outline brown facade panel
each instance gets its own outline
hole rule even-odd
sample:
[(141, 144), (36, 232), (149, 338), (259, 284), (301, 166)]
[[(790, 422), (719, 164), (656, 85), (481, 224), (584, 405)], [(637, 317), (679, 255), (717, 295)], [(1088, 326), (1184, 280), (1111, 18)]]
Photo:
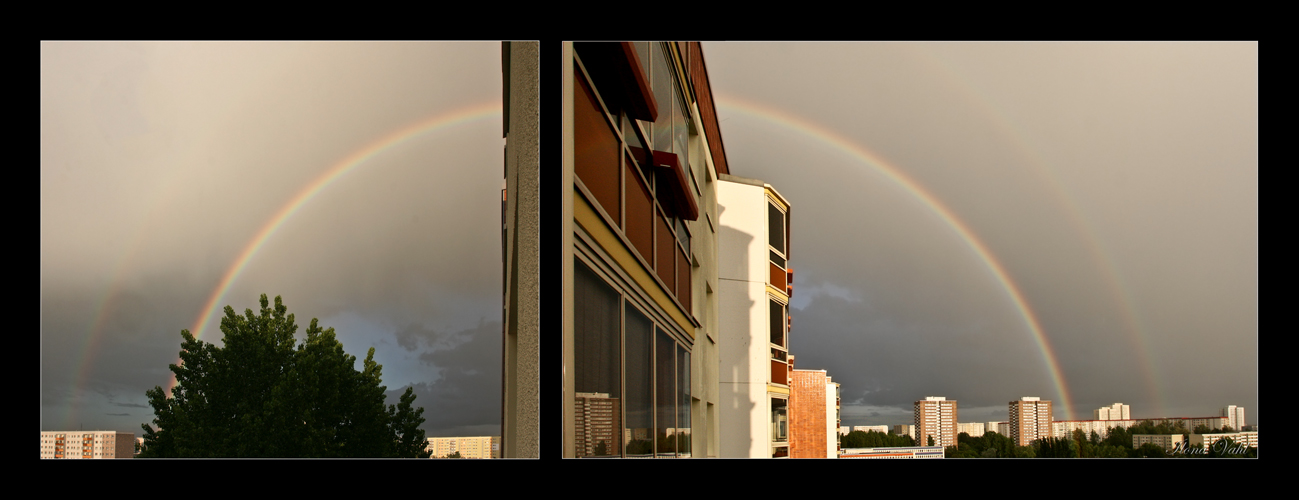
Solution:
[(789, 384), (788, 375), (788, 365), (784, 362), (775, 360), (771, 360), (771, 382), (777, 384), (785, 385)]
[(598, 205), (616, 221), (620, 220), (619, 193), (619, 175), (620, 141), (608, 121), (594, 93), (578, 70), (574, 76), (580, 90), (574, 98), (574, 172), (594, 197)]
[(635, 249), (648, 264), (653, 265), (653, 248), (654, 212), (652, 196), (644, 181), (636, 171), (630, 160), (625, 167), (626, 190), (625, 188), (626, 210), (625, 234)]
[(667, 291), (674, 294), (676, 280), (675, 259), (676, 240), (662, 214), (655, 211), (655, 225), (657, 229), (657, 257), (655, 261), (656, 270), (659, 277), (663, 282)]
[(769, 262), (770, 270), (770, 284), (774, 287), (781, 290), (786, 290), (786, 279), (787, 275), (785, 270), (781, 268), (774, 263)]

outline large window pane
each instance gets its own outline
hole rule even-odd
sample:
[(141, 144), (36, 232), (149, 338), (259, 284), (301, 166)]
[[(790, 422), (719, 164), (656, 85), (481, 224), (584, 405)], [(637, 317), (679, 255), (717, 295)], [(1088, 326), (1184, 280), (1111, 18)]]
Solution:
[(676, 413), (675, 408), (676, 392), (675, 371), (676, 343), (664, 330), (657, 330), (656, 339), (656, 388), (657, 446), (657, 456), (664, 457), (675, 456), (676, 444)]
[(620, 386), (619, 294), (580, 260), (575, 259), (574, 294), (574, 319), (575, 433), (576, 456), (621, 456), (619, 432), (621, 428)]
[(677, 391), (678, 395), (677, 410), (677, 449), (679, 457), (689, 457), (691, 452), (691, 418), (690, 414), (691, 406), (690, 354), (682, 345), (677, 345)]
[(774, 300), (769, 300), (770, 306), (770, 342), (781, 347), (786, 347), (785, 342), (784, 328), (785, 320), (784, 306)]
[(786, 254), (785, 241), (785, 228), (784, 213), (773, 204), (769, 204), (769, 243), (771, 247), (781, 254)]
[(659, 109), (657, 119), (653, 126), (652, 139), (654, 150), (663, 151), (671, 151), (673, 138), (672, 125), (673, 120), (672, 105), (673, 96), (676, 92), (674, 80), (668, 66), (665, 54), (660, 43), (651, 43), (652, 74), (651, 78), (654, 96)]
[(788, 425), (787, 400), (778, 398), (771, 399), (772, 417), (771, 421), (772, 437), (772, 442), (784, 442), (788, 441)]
[(653, 377), (652, 322), (629, 303), (626, 306), (626, 412), (627, 416), (626, 453), (628, 457), (653, 457)]

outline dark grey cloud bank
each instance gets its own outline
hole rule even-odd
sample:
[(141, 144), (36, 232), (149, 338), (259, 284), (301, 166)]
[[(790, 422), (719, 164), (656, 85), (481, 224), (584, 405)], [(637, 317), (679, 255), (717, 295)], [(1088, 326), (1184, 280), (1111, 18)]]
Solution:
[[(192, 328), (203, 305), (243, 250), (277, 211), (341, 159), (415, 122), (500, 99), (499, 43), (44, 43), (41, 52), (41, 429), (92, 428), (135, 432), (153, 417), (143, 391), (164, 384), (179, 349), (181, 329)], [(496, 115), (425, 133), (386, 150), (318, 192), (266, 241), (221, 301), (237, 309), (256, 308), (259, 294), (281, 295), (303, 331), (313, 316), (335, 329), (348, 352), (361, 359), (372, 345), (393, 395), (413, 384), (428, 419), (424, 429), (431, 435), (494, 434), (499, 427), (500, 330), (499, 197), (501, 170), (500, 117)], [(219, 343), (219, 332), (212, 326), (202, 340)]]
[(1078, 418), (1090, 418), (1092, 409), (1118, 401), (1129, 403), (1138, 417), (1215, 415), (1226, 404), (1244, 405), (1249, 423), (1257, 423), (1258, 108), (1256, 43), (968, 43), (794, 43), (708, 43), (705, 52), (732, 174), (767, 180), (792, 202), (792, 266), (797, 270), (790, 346), (800, 368), (825, 368), (842, 386), (845, 424), (908, 423), (912, 402), (932, 394), (960, 401), (963, 421), (1005, 420), (1007, 402), (1027, 395), (1056, 400), (1056, 418), (1067, 418), (1046, 357), (1002, 284), (970, 247), (928, 204), (891, 181), (873, 164), (753, 109), (775, 110), (817, 125), (910, 176), (955, 213), (1001, 262), (1041, 324)]

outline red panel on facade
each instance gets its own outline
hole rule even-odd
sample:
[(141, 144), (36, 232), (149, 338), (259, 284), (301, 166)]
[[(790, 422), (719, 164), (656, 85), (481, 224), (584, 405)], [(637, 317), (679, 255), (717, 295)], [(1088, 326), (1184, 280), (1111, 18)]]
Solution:
[(599, 206), (617, 223), (620, 219), (619, 190), (619, 158), (620, 142), (612, 129), (593, 92), (579, 71), (574, 73), (575, 80), (579, 89), (574, 97), (574, 123), (575, 127), (574, 142), (574, 172), (592, 195)]
[(624, 175), (626, 182), (625, 194), (626, 212), (625, 233), (634, 248), (646, 262), (653, 266), (653, 247), (654, 213), (652, 196), (644, 182), (630, 161), (626, 165)]
[(580, 42), (573, 44), (587, 71), (602, 90), (602, 95), (607, 101), (611, 101), (634, 118), (652, 122), (657, 120), (657, 104), (654, 99), (649, 80), (645, 74), (634, 46), (631, 42), (606, 43), (596, 42)]
[(770, 270), (770, 282), (772, 286), (783, 291), (786, 287), (786, 274), (785, 270), (781, 268), (774, 263), (769, 262)]
[(658, 275), (663, 282), (668, 293), (675, 295), (676, 274), (675, 269), (675, 258), (676, 240), (662, 215), (655, 212), (655, 224), (657, 235), (656, 251), (657, 255), (655, 266)]
[(656, 188), (660, 202), (674, 216), (693, 221), (698, 219), (698, 207), (684, 170), (676, 154), (654, 150), (653, 157), (658, 179)]
[(786, 385), (789, 383), (788, 376), (788, 365), (784, 362), (775, 360), (771, 360), (771, 382), (777, 384)]

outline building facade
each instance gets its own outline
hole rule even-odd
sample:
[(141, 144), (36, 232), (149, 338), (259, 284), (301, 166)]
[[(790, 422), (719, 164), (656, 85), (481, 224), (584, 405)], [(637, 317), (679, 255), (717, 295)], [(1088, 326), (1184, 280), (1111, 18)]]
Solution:
[(919, 446), (915, 447), (887, 447), (865, 448), (852, 448), (844, 449), (840, 458), (851, 459), (940, 459), (945, 458), (945, 451), (943, 447), (937, 446)]
[(1190, 434), (1190, 444), (1194, 446), (1198, 445), (1207, 449), (1211, 447), (1220, 439), (1230, 439), (1238, 446), (1258, 448), (1258, 431), (1237, 431), (1239, 432), (1223, 433), (1195, 434)]
[[(702, 50), (698, 43), (562, 43), (562, 220), (561, 313), (563, 390), (557, 393), (562, 397), (562, 457), (719, 457), (720, 443), (718, 370), (721, 333), (718, 304), (717, 237), (720, 225), (716, 194), (719, 177), (728, 173)], [(611, 415), (602, 425), (610, 425), (618, 439), (601, 445), (595, 430), (585, 431), (591, 419), (578, 415), (597, 393)]]
[(540, 458), (540, 323), (540, 128), (540, 55), (538, 42), (504, 42), (502, 46), (504, 163), (504, 188), (502, 192), (502, 326), (503, 330), (502, 397), (502, 454), (511, 458)]
[[(916, 431), (917, 446), (933, 446), (944, 447), (957, 446), (957, 423), (958, 417), (957, 402), (953, 400), (948, 400), (944, 397), (935, 397), (931, 396), (915, 402), (914, 411), (914, 423)], [(929, 443), (930, 438), (934, 439), (933, 444)]]
[(459, 453), (460, 458), (475, 459), (501, 458), (501, 436), (478, 436), (476, 437), (435, 437), (427, 438), (427, 448), (431, 453), (430, 458), (445, 458), (455, 453)]
[(1130, 406), (1122, 403), (1116, 403), (1110, 406), (1097, 409), (1093, 411), (1094, 416), (1094, 420), (1130, 420)]
[(1135, 450), (1146, 444), (1154, 444), (1163, 448), (1167, 452), (1171, 452), (1176, 448), (1181, 448), (1184, 436), (1181, 434), (1157, 435), (1141, 434), (1131, 436), (1133, 440), (1132, 445)]
[(136, 439), (133, 433), (110, 431), (41, 431), (41, 459), (115, 459), (134, 458)]
[(1242, 407), (1234, 405), (1230, 405), (1221, 409), (1220, 415), (1227, 418), (1226, 425), (1237, 431), (1241, 431), (1246, 424), (1245, 419), (1245, 409)]
[(957, 429), (958, 433), (965, 433), (972, 437), (981, 437), (987, 430), (986, 424), (981, 422), (974, 423), (957, 423)]
[(718, 272), (720, 368), (719, 372), (721, 432), (720, 457), (788, 457), (790, 450), (789, 425), (790, 384), (789, 325), (788, 305), (791, 292), (789, 262), (789, 221), (790, 203), (772, 186), (760, 180), (721, 174), (717, 183), (717, 200), (720, 223), (718, 229)]
[(1009, 437), (1019, 446), (1027, 446), (1037, 439), (1053, 437), (1053, 414), (1051, 401), (1043, 401), (1038, 397), (1022, 397), (1017, 401), (1009, 402)]
[(813, 370), (793, 369), (791, 374), (790, 413), (789, 417), (790, 433), (790, 458), (837, 458), (839, 447), (838, 430), (839, 424), (839, 384), (832, 381), (825, 370)]

